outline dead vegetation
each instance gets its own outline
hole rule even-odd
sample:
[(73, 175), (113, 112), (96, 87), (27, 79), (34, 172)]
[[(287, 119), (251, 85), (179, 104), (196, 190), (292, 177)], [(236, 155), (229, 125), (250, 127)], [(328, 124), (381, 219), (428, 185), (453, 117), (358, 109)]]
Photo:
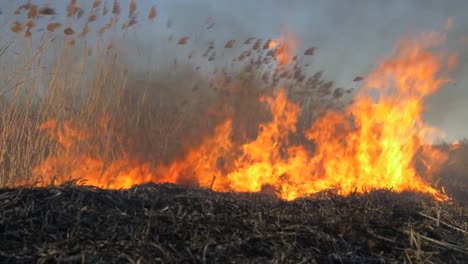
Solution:
[[(138, 163), (167, 163), (183, 154), (187, 148), (199, 144), (203, 136), (212, 133), (214, 127), (229, 116), (234, 123), (233, 141), (240, 141), (256, 137), (258, 123), (269, 118), (270, 114), (257, 100), (259, 96), (273, 92), (279, 87), (285, 87), (289, 98), (302, 107), (298, 130), (307, 127), (326, 110), (339, 109), (346, 104), (353, 89), (335, 87), (333, 82), (324, 80), (322, 72), (311, 73), (307, 59), (292, 57), (290, 65), (275, 68), (274, 53), (265, 48), (271, 40), (254, 38), (229, 40), (221, 43), (208, 42), (201, 50), (196, 50), (195, 40), (187, 36), (166, 36), (172, 51), (187, 52), (186, 60), (176, 59), (161, 69), (145, 73), (132, 71), (134, 61), (127, 57), (126, 34), (144, 20), (160, 23), (155, 5), (147, 13), (139, 12), (135, 1), (120, 5), (118, 1), (101, 1), (95, 0), (91, 10), (83, 10), (76, 1), (70, 1), (66, 10), (57, 10), (51, 6), (22, 5), (15, 12), (18, 16), (9, 28), (17, 36), (25, 36), (27, 40), (1, 41), (0, 59), (13, 62), (0, 70), (0, 187), (13, 186), (42, 181), (33, 169), (51, 156), (88, 156), (101, 158), (106, 166), (124, 157), (135, 157)], [(145, 184), (126, 190), (106, 190), (69, 184), (44, 188), (0, 189), (0, 263), (60, 261), (64, 262), (207, 263), (246, 262), (309, 263), (462, 263), (467, 257), (467, 208), (454, 204), (439, 204), (415, 194), (380, 191), (346, 197), (331, 195), (286, 202), (264, 194), (215, 193), (207, 190), (168, 185)], [(468, 154), (456, 149), (457, 163), (449, 163), (436, 178), (452, 197), (465, 199), (468, 189), (465, 164)], [(92, 138), (77, 134), (76, 141), (64, 145), (45, 131), (52, 119), (60, 129), (89, 132)], [(36, 22), (65, 11), (68, 20), (86, 19), (82, 28), (64, 21)], [(239, 53), (224, 65), (215, 63), (223, 60), (221, 48)], [(122, 35), (122, 41), (106, 38), (116, 27)], [(101, 45), (84, 44), (89, 36), (98, 38)], [(297, 54), (314, 56), (315, 48), (309, 48)], [(215, 21), (208, 20), (206, 30), (215, 26)], [(355, 77), (354, 82), (362, 81), (363, 77)], [(115, 18), (124, 13), (123, 21)]]
[(162, 185), (148, 184), (137, 186), (127, 190), (106, 190), (70, 184), (55, 187), (4, 189), (0, 190), (0, 262), (5, 263), (32, 262), (45, 263), (52, 261), (72, 263), (113, 263), (120, 262), (143, 263), (401, 263), (465, 263), (468, 253), (468, 208), (453, 204), (439, 204), (427, 197), (412, 193), (398, 194), (384, 190), (345, 197), (325, 193), (318, 197), (286, 202), (266, 194), (217, 193), (202, 189), (195, 189), (166, 184)]
[[(187, 149), (200, 143), (202, 137), (211, 134), (216, 125), (228, 118), (233, 119), (235, 129), (233, 137), (238, 141), (255, 138), (258, 123), (269, 118), (269, 112), (257, 101), (261, 95), (271, 94), (280, 87), (286, 87), (290, 98), (302, 105), (301, 125), (305, 128), (323, 109), (339, 108), (345, 103), (343, 89), (333, 87), (333, 83), (324, 81), (321, 72), (308, 76), (307, 63), (294, 57), (290, 65), (275, 70), (274, 53), (255, 47), (266, 44), (271, 40), (254, 39), (255, 43), (240, 45), (243, 40), (230, 40), (218, 48), (212, 40), (204, 47), (197, 47), (188, 36), (182, 36), (166, 45), (168, 52), (185, 52), (192, 48), (186, 59), (177, 58), (155, 71), (134, 70), (142, 67), (138, 61), (147, 58), (147, 54), (132, 49), (133, 41), (126, 38), (136, 22), (161, 23), (156, 16), (156, 6), (152, 6), (147, 16), (136, 17), (144, 11), (138, 9), (137, 1), (130, 1), (127, 7), (117, 1), (108, 2), (94, 1), (91, 10), (84, 10), (78, 1), (70, 1), (64, 10), (57, 10), (51, 5), (37, 6), (29, 2), (16, 8), (10, 32), (15, 36), (1, 35), (1, 39), (12, 38), (13, 40), (0, 48), (1, 58), (12, 63), (5, 65), (0, 73), (0, 116), (1, 120), (0, 185), (7, 186), (42, 181), (41, 176), (34, 173), (34, 168), (51, 156), (67, 155), (101, 157), (107, 165), (124, 157), (135, 157), (139, 163), (149, 162), (153, 164), (167, 163), (183, 154)], [(46, 126), (53, 120), (58, 128), (63, 128), (68, 131), (88, 131), (99, 137), (76, 140), (63, 146), (64, 142), (50, 136)], [(231, 49), (243, 56), (242, 62), (238, 57), (223, 57), (220, 50)], [(119, 20), (119, 14), (128, 14), (129, 19)], [(165, 55), (154, 60), (168, 61)], [(30, 32), (28, 37), (21, 36), (26, 30)], [(60, 18), (61, 14), (65, 16), (66, 21)]]

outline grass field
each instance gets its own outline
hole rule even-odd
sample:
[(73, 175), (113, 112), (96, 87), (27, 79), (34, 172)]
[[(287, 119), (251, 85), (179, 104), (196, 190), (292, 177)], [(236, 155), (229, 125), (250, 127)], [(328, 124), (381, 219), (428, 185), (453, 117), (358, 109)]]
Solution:
[[(200, 144), (203, 138), (212, 134), (216, 127), (229, 117), (233, 123), (233, 140), (239, 142), (256, 138), (258, 124), (271, 118), (271, 112), (257, 99), (262, 95), (273, 95), (281, 86), (290, 90), (288, 98), (302, 104), (302, 112), (298, 126), (306, 127), (324, 109), (340, 108), (347, 100), (339, 100), (347, 91), (333, 87), (333, 83), (323, 80), (321, 72), (306, 75), (307, 60), (299, 59), (280, 72), (272, 52), (256, 39), (228, 40), (220, 49), (232, 49), (233, 42), (248, 48), (232, 51), (238, 55), (227, 57), (218, 54), (218, 62), (214, 44), (209, 41), (202, 47), (191, 46), (190, 37), (159, 39), (155, 49), (142, 50), (132, 37), (138, 24), (165, 23), (155, 17), (154, 9), (137, 17), (134, 5), (128, 6), (128, 20), (117, 1), (107, 5), (96, 0), (90, 10), (83, 10), (72, 0), (67, 6), (66, 16), (48, 14), (65, 13), (50, 6), (19, 5), (8, 32), (2, 34), (1, 59), (6, 63), (2, 66), (0, 90), (1, 141), (0, 164), (0, 185), (5, 186), (36, 183), (50, 184), (57, 175), (46, 178), (34, 169), (51, 157), (60, 156), (76, 162), (80, 156), (98, 157), (102, 164), (111, 164), (130, 157), (140, 164), (150, 163), (154, 166), (168, 163), (182, 156), (191, 148)], [(314, 53), (311, 49), (304, 52), (310, 56)]]
[(75, 263), (225, 263), (466, 263), (468, 239), (466, 225), (468, 210), (460, 205), (434, 202), (432, 198), (408, 192), (399, 194), (385, 190), (374, 191), (363, 195), (353, 195), (345, 197), (324, 193), (313, 199), (304, 199), (288, 202), (266, 194), (238, 193), (218, 193), (207, 190), (167, 184), (162, 185), (150, 184), (136, 186), (127, 190), (105, 190), (71, 184), (57, 187), (26, 189), (0, 189), (2, 215), (0, 217), (0, 260), (4, 263), (48, 263), (52, 262)]
[[(361, 94), (352, 90), (360, 85), (363, 77), (356, 78), (351, 89), (337, 87), (320, 72), (309, 70), (315, 48), (295, 48), (294, 39), (234, 39), (216, 43), (172, 34), (169, 23), (165, 26), (168, 34), (147, 50), (135, 37), (141, 25), (166, 24), (158, 19), (158, 9), (139, 10), (136, 1), (123, 2), (94, 0), (89, 10), (82, 9), (77, 1), (70, 1), (64, 10), (27, 3), (12, 11), (14, 18), (0, 37), (0, 262), (11, 263), (91, 262), (176, 263), (465, 263), (468, 256), (468, 143), (431, 145), (421, 142), (419, 131), (393, 131), (406, 142), (389, 151), (379, 138), (391, 124), (404, 127), (404, 120), (357, 126), (346, 113), (357, 108), (368, 109), (368, 105), (355, 103)], [(362, 135), (366, 135), (381, 148), (364, 153), (376, 155), (362, 177), (350, 165), (363, 145)], [(345, 193), (336, 193), (333, 179), (349, 172), (350, 182), (377, 182), (382, 189), (370, 191), (360, 184)], [(291, 172), (324, 174), (316, 193), (304, 188), (311, 184)], [(410, 53), (407, 64), (433, 61), (432, 53)], [(257, 168), (276, 179), (252, 181), (242, 177)], [(411, 183), (420, 177), (426, 194), (410, 192)], [(439, 82), (416, 79), (418, 84), (437, 90)], [(328, 176), (326, 165), (338, 160), (338, 173)], [(431, 193), (445, 192), (449, 199), (435, 202)], [(303, 158), (318, 168), (309, 170), (313, 166), (297, 161)], [(224, 124), (230, 124), (230, 133), (223, 134)], [(417, 114), (408, 123), (420, 123)], [(414, 171), (416, 160), (425, 161)], [(407, 101), (419, 107), (421, 100)], [(413, 68), (403, 68), (402, 75)], [(399, 65), (395, 58), (390, 65)], [(348, 182), (346, 177), (337, 182)], [(318, 133), (312, 130), (318, 124)], [(392, 176), (402, 172), (403, 177)]]

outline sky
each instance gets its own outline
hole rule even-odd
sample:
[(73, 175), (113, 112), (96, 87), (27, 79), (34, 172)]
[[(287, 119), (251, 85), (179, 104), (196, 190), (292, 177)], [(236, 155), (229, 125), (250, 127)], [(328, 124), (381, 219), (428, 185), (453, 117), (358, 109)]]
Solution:
[[(218, 40), (223, 44), (230, 39), (244, 39), (249, 37), (268, 38), (278, 37), (285, 32), (291, 32), (297, 37), (302, 47), (317, 47), (316, 55), (313, 59), (313, 64), (316, 70), (324, 70), (324, 79), (333, 80), (339, 87), (351, 87), (356, 85), (352, 81), (356, 75), (365, 75), (384, 57), (392, 53), (396, 41), (406, 36), (416, 36), (423, 32), (442, 29), (449, 18), (453, 18), (454, 26), (448, 34), (447, 49), (459, 54), (459, 67), (453, 75), (454, 82), (448, 85), (435, 95), (427, 100), (428, 109), (425, 114), (425, 118), (428, 123), (445, 131), (448, 141), (468, 137), (468, 122), (464, 122), (468, 107), (468, 69), (466, 63), (468, 44), (468, 1), (464, 0), (355, 0), (351, 1), (343, 0), (219, 0), (138, 0), (137, 4), (142, 13), (146, 13), (154, 3), (158, 9), (158, 16), (154, 26), (141, 26), (138, 30), (143, 33), (135, 37), (143, 47), (158, 46), (158, 41), (167, 33), (167, 21), (171, 21), (172, 26), (170, 30), (174, 36), (188, 36), (201, 45), (212, 40)], [(0, 0), (0, 8), (4, 14), (0, 16), (0, 23), (5, 27), (12, 18), (10, 14), (22, 1)], [(32, 0), (31, 2), (39, 5), (47, 3), (62, 10), (68, 1), (58, 0)], [(78, 0), (83, 7), (91, 6), (93, 0)], [(212, 29), (206, 30), (207, 21), (216, 23)], [(163, 54), (168, 50), (160, 49), (159, 53)], [(158, 52), (156, 47), (152, 52)]]

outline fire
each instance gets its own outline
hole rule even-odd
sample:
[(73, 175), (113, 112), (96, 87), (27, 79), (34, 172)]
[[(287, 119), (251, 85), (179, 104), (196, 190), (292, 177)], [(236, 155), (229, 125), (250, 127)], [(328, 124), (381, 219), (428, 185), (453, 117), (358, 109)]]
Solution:
[[(136, 159), (131, 157), (123, 156), (109, 164), (91, 147), (91, 152), (96, 152), (96, 155), (80, 152), (80, 145), (89, 143), (93, 144), (100, 133), (90, 129), (81, 129), (75, 128), (71, 122), (65, 121), (61, 126), (54, 120), (49, 120), (43, 124), (40, 128), (46, 132), (63, 147), (56, 155), (49, 156), (44, 163), (36, 167), (33, 171), (43, 183), (55, 183), (59, 184), (74, 179), (81, 179), (83, 183), (95, 186), (100, 186), (108, 188), (127, 188), (133, 185), (152, 181), (155, 174), (149, 163), (141, 163)], [(108, 118), (103, 117), (98, 128), (102, 130), (108, 129)], [(174, 180), (163, 177), (159, 177), (160, 181), (165, 182)]]
[[(354, 104), (350, 106), (345, 115), (330, 113), (314, 124), (307, 134), (308, 138), (317, 142), (325, 142), (318, 145), (318, 154), (313, 159), (313, 166), (323, 167), (326, 177), (319, 180), (322, 185), (329, 186), (336, 184), (345, 190), (351, 190), (356, 187), (364, 186), (370, 188), (390, 187), (397, 191), (414, 190), (437, 195), (437, 191), (426, 184), (419, 176), (413, 165), (413, 159), (418, 150), (423, 149), (425, 157), (434, 162), (442, 162), (445, 158), (440, 152), (432, 151), (424, 147), (421, 140), (435, 136), (436, 131), (425, 124), (421, 119), (423, 109), (422, 100), (426, 96), (436, 91), (449, 80), (436, 77), (441, 68), (440, 58), (427, 50), (424, 44), (407, 41), (400, 44), (395, 55), (383, 61), (377, 69), (369, 75), (367, 83), (358, 96)], [(377, 91), (379, 99), (375, 100), (371, 95), (372, 90)], [(344, 135), (341, 138), (335, 135)], [(338, 130), (346, 131), (344, 134)]]
[[(125, 156), (107, 165), (98, 155), (76, 154), (79, 143), (90, 140), (93, 132), (73, 129), (67, 122), (61, 128), (52, 120), (42, 127), (63, 146), (63, 153), (51, 156), (35, 169), (35, 173), (49, 183), (54, 179), (59, 183), (68, 179), (81, 177), (88, 184), (109, 188), (125, 188), (142, 182), (168, 182), (199, 185), (218, 191), (257, 192), (268, 187), (283, 199), (290, 200), (329, 189), (337, 189), (343, 195), (375, 188), (391, 188), (396, 191), (412, 190), (430, 194), (439, 199), (446, 199), (445, 195), (439, 192), (422, 179), (414, 164), (415, 155), (420, 152), (429, 175), (446, 157), (441, 153), (424, 145), (424, 140), (437, 135), (437, 131), (425, 124), (421, 118), (424, 98), (441, 88), (449, 79), (442, 77), (442, 67), (451, 66), (456, 58), (452, 54), (446, 61), (442, 55), (433, 52), (429, 49), (440, 42), (441, 35), (432, 34), (421, 40), (406, 40), (399, 44), (394, 55), (383, 60), (380, 64), (367, 78), (355, 101), (344, 112), (329, 112), (304, 131), (297, 131), (296, 127), (301, 111), (298, 105), (289, 100), (285, 90), (281, 89), (273, 96), (261, 96), (260, 101), (270, 108), (272, 120), (258, 125), (258, 136), (252, 141), (236, 144), (231, 139), (232, 121), (228, 120), (219, 125), (212, 135), (207, 135), (198, 146), (188, 150), (185, 156), (167, 165), (154, 166)], [(281, 39), (269, 42), (269, 48), (278, 49), (276, 56), (282, 66), (291, 61), (293, 44)], [(291, 142), (291, 136), (303, 133), (303, 139), (316, 143), (313, 150), (304, 145)]]
[(277, 39), (270, 40), (267, 44), (268, 49), (270, 49), (273, 53), (280, 66), (286, 66), (291, 62), (297, 48), (297, 41), (295, 37), (290, 32), (282, 37)]

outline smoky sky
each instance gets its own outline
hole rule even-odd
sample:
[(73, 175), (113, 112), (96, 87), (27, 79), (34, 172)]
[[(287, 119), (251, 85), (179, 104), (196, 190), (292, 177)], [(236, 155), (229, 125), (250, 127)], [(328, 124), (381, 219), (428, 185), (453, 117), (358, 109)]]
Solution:
[[(468, 69), (465, 64), (468, 57), (468, 20), (467, 16), (468, 0), (396, 0), (392, 1), (382, 0), (288, 0), (175, 0), (159, 1), (141, 0), (136, 2), (142, 10), (148, 10), (153, 3), (158, 7), (157, 25), (139, 27), (138, 39), (146, 46), (158, 45), (158, 37), (167, 33), (167, 22), (171, 23), (171, 34), (178, 36), (188, 36), (194, 41), (201, 43), (213, 40), (224, 44), (229, 39), (243, 40), (249, 37), (268, 39), (277, 37), (286, 32), (291, 32), (296, 36), (301, 47), (316, 47), (316, 55), (313, 59), (313, 70), (324, 70), (324, 77), (335, 82), (337, 86), (348, 88), (356, 86), (352, 81), (356, 75), (365, 76), (382, 58), (391, 54), (394, 49), (396, 41), (407, 36), (416, 36), (422, 32), (442, 30), (447, 20), (452, 17), (454, 25), (447, 35), (446, 49), (459, 54), (459, 67), (453, 74), (453, 83), (446, 85), (441, 91), (427, 99), (426, 121), (446, 132), (448, 141), (468, 137), (468, 125), (464, 118), (468, 112)], [(0, 7), (3, 13), (0, 17), (0, 23), (5, 24), (8, 20), (7, 16), (19, 2), (15, 1), (0, 0)], [(57, 4), (64, 6), (64, 1), (41, 0), (30, 2)], [(92, 1), (81, 0), (82, 4), (90, 6)], [(214, 23), (213, 27), (207, 30), (206, 23)]]

